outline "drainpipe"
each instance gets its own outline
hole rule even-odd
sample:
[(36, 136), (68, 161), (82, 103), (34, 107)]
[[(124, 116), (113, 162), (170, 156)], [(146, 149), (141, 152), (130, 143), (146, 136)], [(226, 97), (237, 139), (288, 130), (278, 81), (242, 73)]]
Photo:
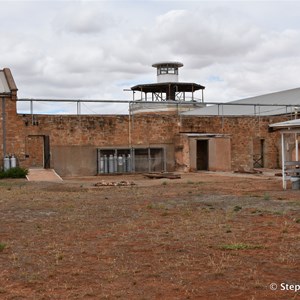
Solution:
[(6, 155), (6, 121), (5, 104), (5, 98), (3, 95), (2, 100), (2, 129), (3, 133), (2, 131), (3, 137), (3, 157), (7, 156)]
[(284, 132), (281, 132), (281, 144), (282, 160), (282, 177), (283, 189), (286, 190), (286, 186), (285, 165), (285, 145)]

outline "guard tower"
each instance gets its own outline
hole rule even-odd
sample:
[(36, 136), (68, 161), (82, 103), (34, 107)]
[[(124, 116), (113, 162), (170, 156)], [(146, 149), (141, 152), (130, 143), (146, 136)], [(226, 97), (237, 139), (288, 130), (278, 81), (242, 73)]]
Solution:
[[(203, 90), (206, 88), (200, 84), (194, 83), (181, 82), (178, 80), (179, 76), (179, 68), (183, 67), (182, 62), (173, 62), (169, 61), (167, 62), (161, 62), (153, 64), (152, 67), (157, 68), (157, 83), (141, 84), (131, 87), (134, 97), (134, 101), (133, 112), (144, 112), (167, 111), (174, 111), (174, 109), (184, 111), (195, 108), (195, 106), (200, 107), (204, 106)], [(196, 97), (195, 92), (201, 90), (201, 95)], [(140, 92), (140, 96), (137, 100), (136, 92)]]
[(181, 67), (183, 67), (183, 64), (179, 62), (164, 62), (160, 63), (156, 63), (151, 66), (157, 68), (157, 83), (168, 82), (178, 82), (178, 69)]

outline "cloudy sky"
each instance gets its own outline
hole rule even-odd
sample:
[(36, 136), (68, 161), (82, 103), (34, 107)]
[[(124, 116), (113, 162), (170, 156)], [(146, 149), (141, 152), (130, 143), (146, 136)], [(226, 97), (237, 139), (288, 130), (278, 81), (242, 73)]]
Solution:
[[(172, 60), (183, 62), (184, 67), (180, 69), (180, 81), (195, 82), (205, 86), (205, 100), (212, 102), (229, 101), (300, 86), (300, 21), (299, 16), (300, 2), (296, 1), (156, 1), (147, 0), (70, 1), (0, 1), (1, 19), (0, 68), (10, 67), (19, 90), (18, 94), (19, 98), (90, 99), (132, 99), (132, 93), (123, 90), (139, 83), (149, 83), (156, 82), (156, 74), (151, 65), (157, 61)], [(60, 106), (52, 104), (37, 107), (50, 112), (64, 112), (71, 111), (76, 107), (71, 104)], [(119, 112), (124, 109), (111, 104), (108, 108), (99, 108), (104, 112)], [(96, 111), (96, 107), (86, 105), (87, 112)], [(19, 105), (19, 111), (25, 111), (28, 106)]]

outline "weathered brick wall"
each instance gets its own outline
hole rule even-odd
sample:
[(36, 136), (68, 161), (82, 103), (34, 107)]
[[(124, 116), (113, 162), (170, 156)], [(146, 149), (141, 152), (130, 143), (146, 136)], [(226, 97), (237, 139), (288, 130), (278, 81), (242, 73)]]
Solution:
[[(3, 143), (3, 115), (2, 104), (4, 100), (6, 102), (10, 100), (10, 98), (7, 98), (1, 97), (0, 102), (0, 118), (1, 122), (0, 127), (0, 150), (1, 160), (3, 157), (4, 151), (3, 146), (4, 148)], [(7, 120), (7, 115), (6, 118)]]
[[(92, 145), (102, 147), (130, 145), (130, 140), (132, 144), (138, 144), (173, 143), (174, 134), (177, 130), (176, 122), (177, 118), (174, 116), (152, 116), (148, 115), (144, 116), (134, 116), (129, 122), (129, 116), (124, 115), (106, 116), (55, 116), (39, 115), (35, 117), (38, 122), (38, 126), (30, 124), (27, 126), (21, 126), (22, 134), (33, 135), (49, 135), (51, 139), (51, 143), (57, 145)], [(19, 121), (24, 118), (31, 119), (30, 115), (18, 116)]]
[[(0, 99), (0, 119), (1, 117), (0, 126), (0, 157), (3, 158), (4, 152), (3, 145), (4, 147), (3, 132), (3, 123), (5, 127), (6, 137), (6, 154), (13, 154), (15, 149), (21, 149), (23, 142), (23, 135), (19, 134), (23, 127), (23, 124), (18, 117), (16, 113), (16, 93), (12, 93), (11, 95)], [(3, 100), (4, 102), (4, 108), (5, 118), (3, 122)]]
[(270, 168), (274, 168), (279, 167), (279, 133), (268, 133), (268, 125), (274, 123), (288, 120), (291, 116), (253, 117), (222, 117), (211, 116), (207, 117), (182, 117), (181, 132), (208, 133), (230, 134), (231, 138), (231, 146), (232, 168), (233, 170), (241, 168), (246, 169), (251, 169), (253, 166), (253, 139), (258, 138), (265, 139), (265, 167)]
[[(279, 166), (280, 160), (280, 148), (279, 133), (268, 133), (268, 124), (287, 120), (291, 117), (209, 117), (181, 116), (174, 114), (138, 114), (133, 116), (123, 115), (105, 115), (101, 116), (93, 115), (88, 116), (46, 115), (37, 115), (33, 117), (36, 125), (32, 125), (32, 115), (16, 115), (16, 104), (14, 99), (7, 99), (6, 103), (7, 129), (7, 152), (16, 154), (22, 166), (29, 167), (31, 163), (30, 157), (26, 157), (29, 150), (30, 136), (50, 136), (50, 148), (67, 146), (96, 148), (100, 147), (148, 147), (152, 145), (167, 145), (168, 149), (172, 156), (174, 166), (184, 170), (184, 162), (188, 155), (186, 151), (182, 154), (181, 165), (176, 166), (176, 158), (183, 150), (180, 133), (207, 133), (228, 134), (231, 138), (232, 169), (249, 169), (253, 167), (253, 143), (254, 139), (260, 138), (265, 140), (265, 167), (274, 168)], [(31, 145), (31, 152), (35, 151), (39, 153), (41, 145)], [(0, 129), (0, 139), (2, 134)]]
[[(173, 150), (174, 138), (177, 128), (177, 117), (169, 115), (157, 116), (159, 115), (150, 115), (129, 117), (125, 115), (81, 116), (58, 116), (38, 115), (34, 116), (36, 126), (31, 123), (32, 116), (28, 115), (19, 115), (15, 117), (17, 124), (21, 124), (18, 130), (14, 130), (15, 137), (22, 140), (21, 145), (15, 146), (11, 152), (16, 154), (21, 165), (25, 167), (29, 167), (37, 160), (36, 153), (40, 152), (43, 145), (36, 143), (32, 143), (32, 136), (49, 136), (50, 140), (50, 146), (54, 155), (51, 160), (51, 167), (57, 166), (60, 168), (64, 161), (62, 154), (70, 155), (74, 155), (73, 162), (77, 164), (81, 171), (86, 173), (89, 165), (92, 170), (90, 175), (95, 173), (96, 164), (95, 149), (105, 147), (115, 148), (122, 147), (139, 147), (162, 146), (168, 149), (169, 156), (167, 157), (171, 170), (174, 163), (169, 162), (174, 158)], [(87, 156), (92, 156), (95, 162), (93, 165)], [(61, 162), (54, 162), (53, 159), (59, 159)], [(62, 171), (62, 173), (67, 174), (71, 173)], [(74, 168), (69, 168), (73, 172)]]

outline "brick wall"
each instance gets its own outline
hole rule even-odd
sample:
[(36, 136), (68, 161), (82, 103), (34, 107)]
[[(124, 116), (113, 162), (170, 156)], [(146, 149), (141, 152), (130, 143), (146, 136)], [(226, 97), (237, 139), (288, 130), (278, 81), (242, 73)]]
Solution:
[[(0, 102), (0, 119), (1, 117), (0, 126), (0, 153), (1, 159), (5, 153), (3, 148), (4, 144), (3, 135), (3, 126), (5, 126), (5, 130), (6, 154), (10, 154), (14, 153), (14, 149), (18, 149), (22, 148), (22, 135), (19, 134), (19, 131), (22, 130), (23, 125), (17, 116), (16, 111), (16, 93), (12, 93), (11, 95), (5, 97), (1, 97)], [(3, 100), (4, 101), (4, 113), (3, 111)], [(3, 119), (3, 112), (5, 116)]]
[(176, 122), (177, 120), (176, 116), (160, 116), (156, 115), (134, 116), (129, 122), (129, 116), (124, 115), (108, 116), (60, 116), (55, 116), (39, 115), (35, 117), (38, 122), (37, 126), (30, 123), (31, 115), (19, 116), (15, 119), (18, 119), (18, 124), (23, 122), (21, 120), (29, 120), (29, 126), (22, 125), (19, 129), (19, 134), (22, 130), (22, 135), (50, 135), (52, 144), (61, 145), (92, 145), (104, 147), (113, 145), (116, 146), (126, 145), (135, 144), (139, 144), (172, 143), (174, 135), (177, 130)]
[(212, 116), (208, 117), (182, 117), (181, 132), (207, 133), (212, 133), (227, 134), (231, 136), (231, 146), (232, 168), (233, 170), (242, 168), (245, 169), (251, 169), (253, 166), (253, 140), (260, 138), (265, 140), (265, 167), (270, 168), (275, 168), (279, 167), (280, 155), (279, 133), (272, 133), (268, 132), (268, 125), (274, 123), (288, 120), (291, 116), (251, 117), (221, 117)]
[[(52, 153), (51, 162), (51, 166), (60, 169), (66, 160), (62, 154), (68, 155), (68, 162), (73, 158), (74, 164), (78, 164), (78, 173), (82, 172), (86, 175), (93, 175), (96, 171), (96, 163), (95, 148), (142, 147), (149, 147), (157, 146), (166, 148), (168, 153), (167, 159), (168, 169), (173, 169), (174, 154), (173, 147), (175, 134), (178, 130), (177, 117), (170, 115), (150, 115), (129, 117), (125, 115), (105, 116), (65, 116), (59, 115), (55, 116), (41, 115), (34, 116), (36, 126), (31, 123), (32, 116), (28, 115), (16, 115), (14, 120), (15, 124), (19, 124), (19, 127), (9, 131), (15, 136), (15, 140), (21, 140), (21, 142), (14, 146), (10, 152), (16, 155), (21, 165), (25, 167), (30, 167), (36, 159), (41, 150), (41, 143), (33, 143), (33, 137), (49, 136), (50, 140), (50, 149)], [(69, 175), (74, 174), (76, 168), (72, 167), (65, 171), (61, 170), (62, 175)], [(92, 165), (91, 159), (87, 156), (92, 156), (95, 163)], [(90, 168), (90, 172), (86, 171)]]
[[(279, 133), (268, 133), (268, 124), (288, 120), (289, 117), (208, 117), (183, 116), (180, 117), (176, 114), (138, 114), (130, 117), (126, 115), (106, 115), (102, 116), (92, 115), (88, 116), (42, 115), (34, 115), (34, 126), (31, 115), (17, 115), (15, 99), (6, 99), (7, 131), (7, 153), (14, 153), (17, 157), (21, 166), (28, 167), (32, 165), (34, 152), (40, 155), (42, 143), (31, 143), (32, 136), (49, 136), (51, 153), (59, 153), (59, 159), (63, 159), (64, 149), (68, 149), (68, 154), (77, 151), (78, 155), (73, 159), (74, 163), (81, 159), (81, 166), (86, 164), (85, 175), (89, 168), (90, 158), (85, 162), (85, 156), (91, 154), (94, 158), (96, 148), (105, 147), (147, 147), (155, 145), (166, 147), (168, 154), (168, 170), (188, 170), (188, 148), (183, 146), (185, 142), (180, 133), (210, 133), (230, 135), (231, 151), (231, 165), (233, 170), (241, 168), (250, 170), (253, 166), (253, 141), (258, 138), (265, 139), (265, 167), (274, 168), (279, 167), (280, 157)], [(55, 157), (51, 156), (51, 166), (60, 165), (59, 161), (54, 161)], [(94, 174), (96, 169), (92, 169), (89, 175)], [(2, 134), (2, 130), (0, 130), (0, 139)]]

